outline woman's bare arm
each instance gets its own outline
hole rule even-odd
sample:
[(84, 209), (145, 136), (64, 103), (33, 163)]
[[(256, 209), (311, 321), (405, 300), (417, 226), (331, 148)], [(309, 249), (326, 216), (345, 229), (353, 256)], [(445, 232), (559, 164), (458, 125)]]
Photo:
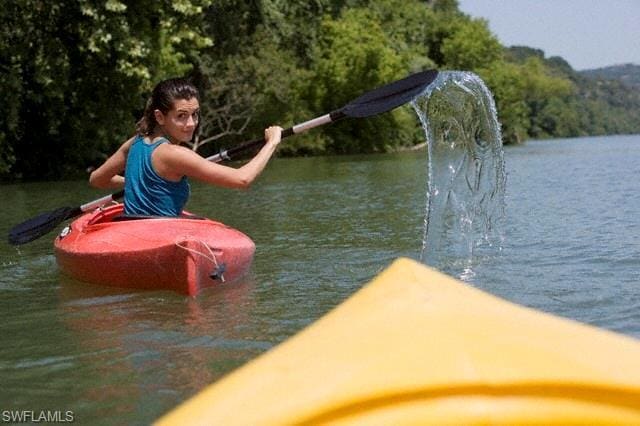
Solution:
[(265, 137), (267, 141), (263, 148), (247, 163), (239, 168), (233, 168), (208, 161), (187, 148), (168, 144), (158, 147), (157, 152), (158, 157), (153, 162), (159, 175), (171, 180), (176, 180), (185, 175), (191, 178), (222, 187), (244, 189), (248, 188), (265, 168), (281, 139), (282, 128), (274, 126), (265, 130)]

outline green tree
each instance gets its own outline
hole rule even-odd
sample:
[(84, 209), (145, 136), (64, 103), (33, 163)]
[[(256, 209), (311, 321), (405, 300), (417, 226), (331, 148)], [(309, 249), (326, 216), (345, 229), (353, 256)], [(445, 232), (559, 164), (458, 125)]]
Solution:
[[(327, 112), (343, 105), (366, 91), (403, 76), (407, 69), (402, 57), (391, 47), (387, 36), (371, 11), (356, 8), (345, 10), (338, 19), (328, 17), (323, 21), (319, 39), (314, 52), (313, 68), (315, 72), (313, 83), (309, 89), (313, 110)], [(398, 140), (397, 116), (392, 113), (370, 119), (344, 122), (326, 129), (327, 147), (331, 152), (344, 153), (386, 151), (385, 146)]]
[(486, 21), (478, 19), (472, 20), (459, 18), (451, 26), (451, 30), (449, 35), (442, 40), (441, 50), (443, 65), (450, 69), (467, 70), (477, 70), (490, 65), (502, 57), (502, 47), (495, 36), (490, 33)]
[(57, 1), (15, 0), (4, 5), (1, 12), (0, 55), (3, 77), (2, 90), (11, 90), (13, 101), (11, 106), (3, 106), (2, 113), (11, 118), (0, 126), (0, 160), (6, 176), (43, 179), (72, 174), (101, 159), (132, 132), (132, 124), (144, 103), (143, 96), (159, 78), (187, 73), (197, 61), (197, 53), (212, 42), (198, 32), (200, 14), (210, 0), (153, 1), (149, 0), (126, 3), (115, 0), (80, 0), (76, 2)]
[(498, 116), (502, 126), (502, 135), (504, 143), (519, 143), (523, 141), (527, 138), (528, 131), (531, 125), (529, 114), (529, 110), (524, 97), (525, 91), (525, 84), (522, 72), (521, 66), (514, 64), (503, 62), (495, 62), (489, 67), (479, 71), (479, 74), (491, 90), (495, 100)]
[[(291, 51), (279, 49), (268, 35), (264, 34), (265, 29), (260, 28), (247, 39), (251, 41), (236, 52), (221, 59), (211, 55), (204, 56), (201, 63), (201, 70), (204, 74), (205, 82), (202, 94), (203, 127), (201, 137), (202, 141), (210, 140), (210, 147), (204, 148), (203, 154), (231, 145), (242, 140), (261, 136), (265, 127), (272, 124), (278, 124), (286, 126), (296, 119), (301, 120), (310, 115), (302, 95), (311, 78), (308, 71), (298, 66), (296, 58)], [(304, 143), (305, 138), (298, 137), (281, 146), (280, 152), (286, 154), (295, 153)]]
[(367, 5), (367, 9), (371, 11), (373, 18), (380, 26), (387, 38), (388, 47), (392, 48), (401, 58), (410, 71), (415, 72), (436, 67), (436, 63), (430, 57), (429, 47), (425, 42), (430, 33), (430, 29), (436, 20), (436, 13), (421, 0), (379, 0)]
[[(503, 130), (503, 138), (506, 143), (518, 143), (523, 141), (528, 137), (547, 137), (547, 133), (555, 124), (551, 122), (549, 114), (558, 108), (558, 103), (564, 97), (569, 96), (575, 89), (570, 81), (561, 77), (553, 76), (550, 69), (537, 57), (531, 56), (521, 64), (517, 64), (506, 62), (496, 62), (489, 68), (478, 71), (493, 92)], [(552, 107), (548, 106), (552, 99), (556, 99)]]
[(544, 118), (544, 111), (551, 99), (558, 99), (568, 96), (573, 92), (574, 88), (571, 82), (565, 78), (553, 76), (550, 72), (541, 59), (532, 57), (526, 60), (521, 68), (523, 79), (525, 83), (523, 97), (527, 105), (531, 122), (531, 126), (528, 133), (530, 137), (539, 138), (548, 137), (547, 129), (545, 129)]

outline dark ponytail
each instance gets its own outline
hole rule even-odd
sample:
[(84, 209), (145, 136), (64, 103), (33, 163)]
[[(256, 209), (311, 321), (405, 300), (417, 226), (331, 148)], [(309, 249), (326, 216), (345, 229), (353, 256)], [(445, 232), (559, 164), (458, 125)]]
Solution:
[(157, 109), (166, 115), (173, 107), (175, 100), (189, 100), (195, 97), (199, 102), (199, 94), (197, 89), (194, 84), (187, 79), (181, 78), (171, 78), (158, 83), (153, 90), (151, 96), (147, 101), (143, 115), (136, 125), (136, 132), (142, 136), (148, 136), (154, 133), (157, 125), (154, 111)]

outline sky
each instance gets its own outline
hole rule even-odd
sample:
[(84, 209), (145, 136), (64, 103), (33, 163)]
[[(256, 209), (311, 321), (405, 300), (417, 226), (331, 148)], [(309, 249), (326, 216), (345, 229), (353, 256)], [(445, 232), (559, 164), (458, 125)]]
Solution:
[(523, 45), (543, 50), (546, 57), (561, 56), (576, 70), (592, 69), (613, 65), (629, 63), (640, 65), (640, 0), (458, 0), (460, 10), (475, 18), (486, 18), (492, 32), (504, 46)]

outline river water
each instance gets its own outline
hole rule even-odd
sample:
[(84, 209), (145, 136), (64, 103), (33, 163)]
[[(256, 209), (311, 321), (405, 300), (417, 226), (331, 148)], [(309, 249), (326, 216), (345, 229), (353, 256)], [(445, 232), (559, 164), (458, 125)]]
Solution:
[[(427, 170), (426, 151), (386, 155), (274, 160), (254, 188), (244, 193), (193, 185), (189, 210), (220, 220), (251, 235), (258, 247), (251, 274), (240, 282), (222, 284), (191, 298), (163, 291), (135, 292), (75, 282), (59, 274), (52, 251), (53, 234), (19, 248), (0, 244), (0, 336), (0, 410), (45, 410), (72, 411), (79, 424), (147, 424), (218, 378), (288, 338), (348, 297), (400, 255), (420, 260), (423, 243)], [(522, 146), (505, 147), (506, 197), (502, 247), (467, 259), (464, 271), (447, 271), (479, 288), (524, 305), (640, 338), (640, 192), (638, 188), (640, 135), (529, 142)], [(8, 184), (0, 187), (3, 204), (0, 230), (5, 236), (10, 226), (40, 212), (67, 205), (73, 206), (102, 196), (83, 182)]]

